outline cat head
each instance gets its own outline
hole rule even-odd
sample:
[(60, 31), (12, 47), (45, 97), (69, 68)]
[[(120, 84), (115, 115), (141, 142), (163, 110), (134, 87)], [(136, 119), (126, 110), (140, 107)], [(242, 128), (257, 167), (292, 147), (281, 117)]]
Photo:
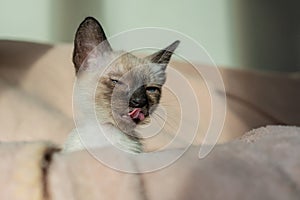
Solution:
[[(175, 49), (176, 49), (180, 41), (176, 41), (167, 47), (155, 53), (144, 58), (137, 57), (130, 53), (122, 51), (114, 51), (109, 43), (101, 26), (97, 20), (91, 17), (87, 17), (80, 25), (75, 36), (73, 57), (73, 61), (78, 79), (89, 79), (85, 76), (81, 76), (81, 71), (89, 71), (89, 74), (92, 74), (100, 68), (107, 67), (97, 80), (97, 85), (95, 93), (95, 103), (97, 117), (101, 123), (111, 123), (116, 126), (124, 132), (130, 134), (138, 124), (144, 123), (157, 106), (160, 100), (162, 87), (166, 80), (166, 75), (165, 71), (168, 64)], [(109, 64), (109, 67), (100, 65), (106, 65)]]

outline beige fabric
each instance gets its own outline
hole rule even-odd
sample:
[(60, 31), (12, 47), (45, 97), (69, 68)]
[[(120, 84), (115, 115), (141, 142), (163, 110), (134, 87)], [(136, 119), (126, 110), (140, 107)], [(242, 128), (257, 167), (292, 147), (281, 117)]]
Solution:
[(1, 159), (0, 168), (0, 184), (1, 190), (0, 195), (0, 199), (7, 200), (41, 200), (45, 198), (48, 192), (45, 189), (45, 178), (49, 160), (47, 160), (47, 155), (56, 150), (50, 143), (39, 142), (23, 143), (19, 143), (0, 143), (0, 155)]
[[(300, 169), (299, 148), (300, 141), (299, 128), (275, 127), (268, 127), (256, 130), (249, 133), (252, 143), (245, 138), (242, 140), (232, 142), (216, 146), (209, 156), (201, 160), (197, 160), (198, 148), (193, 148), (177, 162), (167, 169), (159, 171), (156, 173), (147, 174), (143, 176), (145, 182), (148, 199), (202, 199), (206, 200), (225, 199), (237, 200), (240, 199), (299, 199), (300, 193), (299, 176)], [(258, 132), (258, 137), (255, 136)]]
[[(300, 145), (300, 127), (267, 126), (250, 132), (240, 139), (224, 144), (217, 145), (211, 153), (204, 159), (198, 159), (199, 147), (192, 147), (178, 160), (168, 167), (151, 173), (141, 174), (131, 174), (119, 172), (108, 167), (99, 162), (86, 151), (81, 151), (68, 154), (57, 153), (50, 143), (0, 143), (0, 153), (2, 160), (0, 167), (0, 184), (1, 190), (0, 199), (35, 199), (60, 200), (69, 199), (86, 200), (111, 199), (164, 200), (198, 199), (209, 200), (232, 199), (230, 200), (251, 199), (277, 200), (285, 199), (294, 200), (299, 199), (300, 193), (300, 161), (299, 157)], [(158, 153), (162, 157), (177, 150), (174, 149)], [(154, 160), (148, 159), (146, 163), (152, 164)], [(111, 148), (98, 150), (110, 152)], [(138, 169), (138, 164), (134, 165)]]
[(72, 110), (72, 87), (74, 76), (73, 67), (71, 64), (71, 50), (70, 45), (64, 45), (54, 46), (38, 44), (20, 42), (0, 41), (0, 123), (1, 141), (31, 141), (40, 139), (53, 141), (61, 144), (66, 137), (68, 132), (73, 129)]
[(58, 154), (54, 156), (53, 161), (49, 175), (49, 191), (53, 200), (76, 199), (90, 199), (88, 200), (97, 199), (123, 199), (142, 200), (144, 193), (139, 175), (133, 174), (122, 173), (109, 168), (103, 165), (89, 154), (87, 151), (81, 151), (70, 154)]

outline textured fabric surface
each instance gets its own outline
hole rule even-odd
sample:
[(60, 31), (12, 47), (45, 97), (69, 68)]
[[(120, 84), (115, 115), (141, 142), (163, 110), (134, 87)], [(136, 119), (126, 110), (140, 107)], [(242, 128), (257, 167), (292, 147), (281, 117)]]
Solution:
[[(152, 200), (199, 199), (215, 200), (224, 199), (262, 199), (266, 200), (287, 199), (300, 199), (300, 161), (299, 157), (300, 147), (300, 128), (295, 127), (269, 126), (253, 130), (241, 138), (224, 144), (217, 145), (209, 155), (203, 159), (198, 158), (199, 147), (192, 147), (178, 160), (171, 165), (167, 167), (151, 173), (139, 174), (132, 174), (120, 172), (110, 168), (98, 161), (86, 151), (80, 151), (67, 154), (63, 154), (57, 151), (52, 144), (42, 142), (26, 143), (0, 143), (0, 152), (2, 160), (0, 166), (0, 184), (1, 190), (0, 199), (50, 199), (54, 200), (73, 199), (138, 199)], [(162, 158), (168, 154), (178, 150), (174, 149), (157, 153)], [(154, 161), (150, 159), (145, 161), (151, 165)], [(108, 154), (110, 149), (105, 150)], [(138, 168), (138, 162), (135, 166)]]
[(10, 143), (0, 143), (0, 155), (1, 159), (0, 168), (0, 184), (1, 190), (0, 195), (0, 199), (7, 200), (41, 200), (46, 198), (48, 194), (46, 189), (47, 183), (46, 177), (48, 168), (50, 161), (48, 156), (57, 150), (52, 144), (43, 142), (21, 142), (17, 143), (12, 142)]

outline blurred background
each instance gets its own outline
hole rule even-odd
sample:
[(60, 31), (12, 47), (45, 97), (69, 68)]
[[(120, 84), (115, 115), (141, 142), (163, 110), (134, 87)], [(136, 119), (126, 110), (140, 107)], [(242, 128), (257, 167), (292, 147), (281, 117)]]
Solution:
[(300, 1), (294, 0), (285, 1), (281, 0), (276, 1), (258, 0), (187, 0), (183, 1), (167, 0), (77, 0), (0, 0), (0, 39), (22, 40), (46, 43), (71, 43), (79, 23), (87, 16), (94, 16), (101, 22), (108, 36), (133, 28), (154, 26), (174, 29), (190, 36), (204, 46), (218, 66), (241, 68), (249, 68), (267, 70), (300, 71)]

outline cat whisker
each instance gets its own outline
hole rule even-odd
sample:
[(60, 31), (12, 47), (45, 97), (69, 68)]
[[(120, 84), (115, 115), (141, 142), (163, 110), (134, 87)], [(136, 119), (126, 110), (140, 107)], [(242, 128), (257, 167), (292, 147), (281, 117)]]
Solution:
[[(174, 113), (172, 109), (167, 109), (166, 112), (166, 118), (168, 119), (172, 119), (174, 121), (179, 120), (177, 119), (179, 118), (174, 116), (179, 116), (181, 115), (181, 111), (178, 112), (174, 111)], [(164, 121), (164, 117), (160, 115), (160, 112), (156, 111), (155, 110), (154, 114), (159, 115)]]
[(166, 126), (172, 130), (172, 131), (177, 129), (175, 127), (177, 126), (176, 119), (173, 118), (169, 116), (166, 118), (165, 118), (158, 113), (159, 112), (155, 112), (153, 113), (153, 117), (157, 122), (160, 121), (161, 121), (161, 125), (165, 124), (165, 126)]
[(161, 127), (165, 126), (164, 125), (164, 121), (155, 117), (156, 116), (152, 116), (152, 120), (153, 118), (157, 124)]

